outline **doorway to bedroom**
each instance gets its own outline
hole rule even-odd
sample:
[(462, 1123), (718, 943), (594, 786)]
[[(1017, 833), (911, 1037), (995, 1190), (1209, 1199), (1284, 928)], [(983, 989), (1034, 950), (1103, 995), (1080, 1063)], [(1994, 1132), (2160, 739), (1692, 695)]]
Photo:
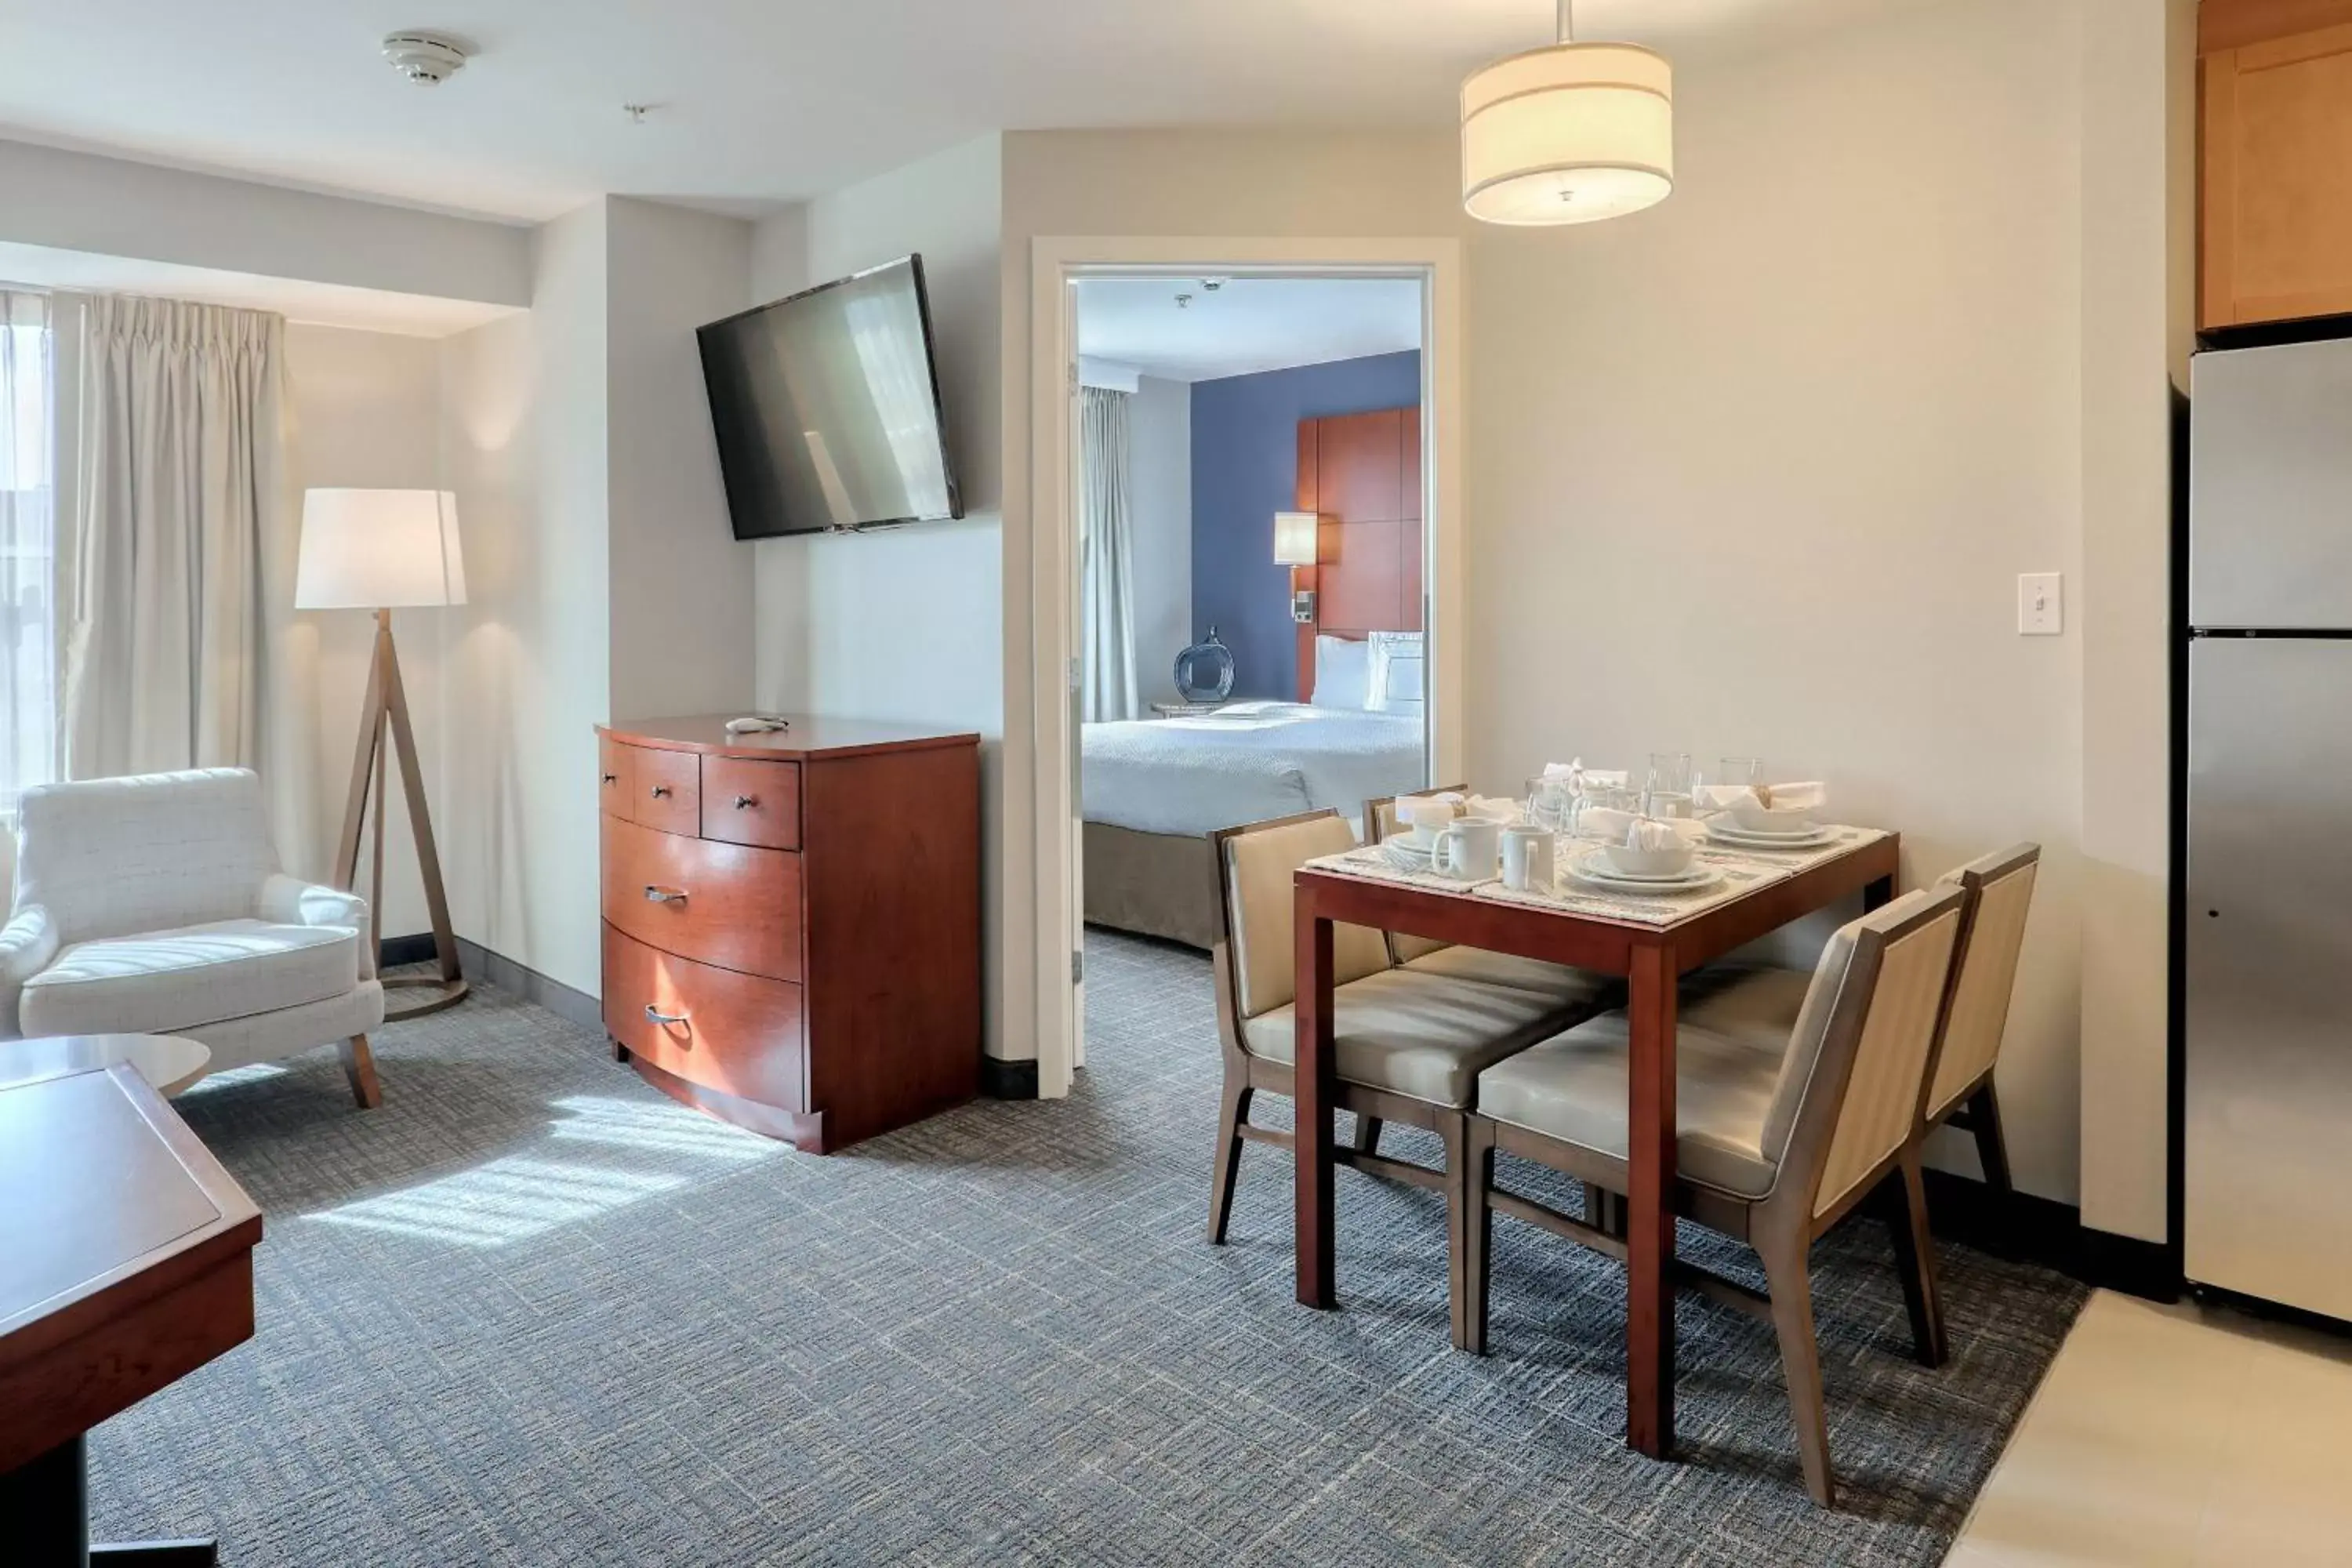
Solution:
[(1329, 810), (1362, 835), (1366, 804), (1428, 785), (1433, 721), (1428, 638), (1433, 578), (1426, 490), (1428, 280), (1423, 277), (1231, 270), (1209, 268), (1081, 274), (1069, 284), (1076, 376), (1070, 461), (1076, 603), (1076, 750), (1073, 902), (1083, 923), (1073, 1066), (1085, 1065), (1088, 1015), (1107, 1027), (1133, 1010), (1108, 990), (1145, 973), (1163, 985), (1185, 951), (1202, 958), (1223, 932), (1213, 833), (1244, 825)]

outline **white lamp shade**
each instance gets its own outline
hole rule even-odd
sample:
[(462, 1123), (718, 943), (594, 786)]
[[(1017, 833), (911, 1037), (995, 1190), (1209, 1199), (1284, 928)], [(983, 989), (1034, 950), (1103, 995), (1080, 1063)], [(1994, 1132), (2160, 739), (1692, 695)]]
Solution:
[(1640, 210), (1664, 199), (1673, 185), (1672, 71), (1664, 57), (1633, 44), (1556, 44), (1509, 57), (1474, 72), (1462, 88), (1462, 136), (1464, 205), (1472, 217), (1504, 225), (1564, 225), (1600, 220)]
[(1318, 514), (1310, 512), (1285, 511), (1275, 514), (1274, 555), (1275, 563), (1286, 566), (1311, 566), (1318, 563)]
[(299, 609), (368, 608), (454, 605), (467, 603), (454, 493), (425, 489), (313, 489), (306, 491), (294, 605)]

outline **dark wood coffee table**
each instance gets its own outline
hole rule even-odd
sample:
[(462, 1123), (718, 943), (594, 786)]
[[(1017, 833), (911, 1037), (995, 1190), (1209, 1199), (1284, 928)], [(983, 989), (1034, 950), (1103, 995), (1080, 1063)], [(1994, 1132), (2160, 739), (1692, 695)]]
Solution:
[(259, 1210), (132, 1066), (121, 1066), (0, 1088), (0, 1532), (10, 1565), (214, 1563), (212, 1541), (178, 1541), (91, 1548), (87, 1542), (86, 1432), (253, 1335), (252, 1249), (263, 1233)]

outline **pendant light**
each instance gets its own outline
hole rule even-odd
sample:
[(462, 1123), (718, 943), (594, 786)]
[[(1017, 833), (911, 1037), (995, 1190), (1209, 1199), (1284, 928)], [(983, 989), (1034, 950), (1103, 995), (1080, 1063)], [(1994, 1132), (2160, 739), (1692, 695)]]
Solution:
[(1596, 221), (1636, 212), (1665, 198), (1673, 184), (1672, 76), (1669, 61), (1653, 50), (1633, 44), (1574, 42), (1571, 0), (1558, 0), (1558, 42), (1496, 60), (1469, 76), (1462, 89), (1463, 199), (1468, 215), (1482, 221), (1514, 226), (1555, 226)]

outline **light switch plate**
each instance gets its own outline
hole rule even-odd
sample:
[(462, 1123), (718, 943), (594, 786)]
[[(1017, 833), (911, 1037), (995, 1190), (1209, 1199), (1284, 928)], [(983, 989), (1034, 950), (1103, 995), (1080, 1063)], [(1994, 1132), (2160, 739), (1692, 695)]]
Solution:
[(2023, 574), (2018, 577), (2018, 632), (2026, 636), (2056, 636), (2063, 632), (2063, 578), (2061, 573)]

